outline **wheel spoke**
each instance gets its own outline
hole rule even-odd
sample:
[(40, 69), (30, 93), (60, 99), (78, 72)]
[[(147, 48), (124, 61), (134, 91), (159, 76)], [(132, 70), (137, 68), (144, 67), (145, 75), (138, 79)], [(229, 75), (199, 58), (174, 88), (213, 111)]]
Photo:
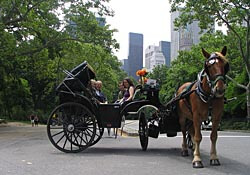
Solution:
[[(65, 135), (64, 133), (61, 138), (58, 140), (56, 144), (57, 144), (62, 140)], [(66, 138), (66, 140), (67, 140), (67, 139)]]
[(86, 132), (87, 132), (90, 137), (90, 134), (86, 131), (84, 131), (85, 138), (88, 143), (88, 140)]
[[(67, 140), (67, 136), (66, 138), (63, 146), (63, 149), (65, 149), (66, 143), (68, 139)], [(68, 133), (65, 134), (68, 136)]]
[(79, 144), (77, 138), (79, 137), (78, 133), (76, 137), (75, 135), (76, 133), (73, 134), (73, 135), (75, 139), (74, 142), (75, 144), (75, 140), (78, 146)]
[(65, 131), (61, 131), (53, 135), (50, 136), (53, 137), (62, 133), (63, 132)]
[[(83, 135), (83, 132), (81, 132), (81, 137), (80, 136), (81, 142), (80, 140), (80, 145), (82, 145), (82, 141), (85, 141), (82, 139)], [(83, 142), (85, 143), (87, 142)]]
[(71, 132), (71, 139), (70, 146), (71, 150), (73, 150), (72, 147), (72, 143), (73, 145), (72, 140), (72, 136), (73, 134)]
[[(88, 129), (84, 131), (88, 133), (86, 134), (84, 134), (90, 136), (91, 138), (91, 134), (88, 132)], [(90, 131), (93, 133), (91, 130)]]
[(51, 127), (53, 128), (49, 128), (52, 129), (65, 129), (62, 127)]

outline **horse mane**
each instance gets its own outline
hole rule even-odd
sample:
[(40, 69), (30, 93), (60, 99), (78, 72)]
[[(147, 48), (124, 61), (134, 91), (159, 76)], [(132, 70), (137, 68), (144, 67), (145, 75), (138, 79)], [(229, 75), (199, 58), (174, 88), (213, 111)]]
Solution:
[(224, 63), (228, 63), (228, 61), (224, 55), (223, 55), (219, 52), (215, 52), (222, 60)]

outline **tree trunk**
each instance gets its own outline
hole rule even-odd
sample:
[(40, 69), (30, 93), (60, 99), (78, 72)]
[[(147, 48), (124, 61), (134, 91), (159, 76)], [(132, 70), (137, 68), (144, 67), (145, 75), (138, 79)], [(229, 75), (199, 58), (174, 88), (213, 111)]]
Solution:
[(250, 82), (247, 87), (246, 93), (247, 101), (247, 121), (250, 122)]

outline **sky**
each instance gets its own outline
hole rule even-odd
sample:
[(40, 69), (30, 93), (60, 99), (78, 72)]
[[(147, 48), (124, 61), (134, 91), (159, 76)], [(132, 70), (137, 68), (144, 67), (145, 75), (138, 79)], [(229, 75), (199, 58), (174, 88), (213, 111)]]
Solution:
[(127, 59), (128, 55), (128, 48), (129, 32), (138, 33), (143, 34), (144, 40), (144, 44), (143, 53), (149, 45), (159, 45), (159, 41), (171, 41), (170, 18), (170, 5), (168, 0), (111, 0), (108, 6), (115, 11), (115, 16), (111, 18), (107, 18), (106, 22), (111, 25), (111, 28), (115, 28), (119, 31), (114, 34), (114, 37), (120, 45), (120, 50), (114, 54), (120, 59)]

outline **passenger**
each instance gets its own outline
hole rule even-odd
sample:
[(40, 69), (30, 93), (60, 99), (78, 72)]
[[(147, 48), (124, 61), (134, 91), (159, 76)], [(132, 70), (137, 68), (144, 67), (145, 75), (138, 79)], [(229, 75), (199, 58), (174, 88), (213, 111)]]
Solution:
[(107, 99), (105, 95), (101, 90), (102, 86), (102, 82), (100, 81), (96, 81), (95, 85), (96, 83), (95, 90), (96, 88), (95, 95), (96, 99), (98, 100), (100, 104), (107, 104), (107, 102), (108, 104)]
[(123, 81), (123, 85), (126, 90), (125, 90), (123, 98), (120, 100), (120, 103), (123, 103), (127, 101), (131, 101), (133, 97), (134, 93), (134, 86), (132, 80), (128, 78), (125, 78)]
[[(105, 95), (101, 90), (102, 86), (102, 82), (99, 80), (100, 81), (96, 81), (95, 85), (96, 83), (96, 89), (95, 87), (96, 91), (96, 98), (100, 104), (105, 104), (109, 103), (107, 101), (107, 99)], [(112, 129), (108, 128), (107, 127), (108, 135), (109, 137), (110, 135), (110, 130)]]
[(123, 97), (126, 90), (124, 87), (123, 82), (120, 82), (119, 86), (119, 90), (116, 102), (114, 103), (119, 103)]
[(93, 79), (89, 80), (91, 81), (91, 85), (92, 89), (94, 89), (95, 91), (96, 87), (96, 81)]

